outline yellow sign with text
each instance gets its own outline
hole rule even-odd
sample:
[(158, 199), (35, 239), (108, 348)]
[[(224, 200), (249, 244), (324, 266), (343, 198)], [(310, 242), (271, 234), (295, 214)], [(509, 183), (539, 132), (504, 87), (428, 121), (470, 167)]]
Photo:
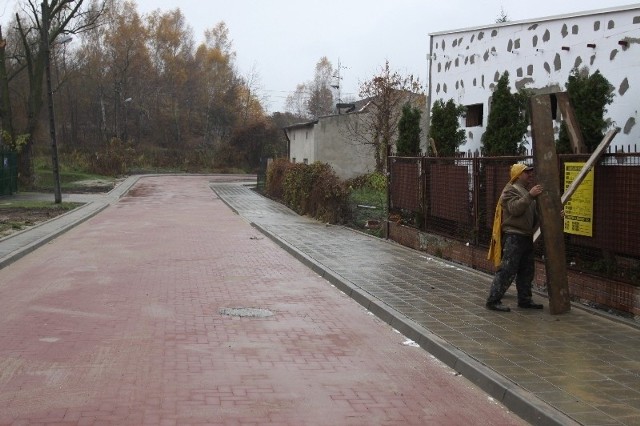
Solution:
[[(564, 207), (564, 232), (572, 234), (592, 237), (593, 227), (593, 204), (594, 170), (592, 168), (578, 187), (573, 195), (566, 203)], [(572, 162), (564, 164), (565, 182), (565, 190), (569, 187), (580, 172), (585, 163)]]

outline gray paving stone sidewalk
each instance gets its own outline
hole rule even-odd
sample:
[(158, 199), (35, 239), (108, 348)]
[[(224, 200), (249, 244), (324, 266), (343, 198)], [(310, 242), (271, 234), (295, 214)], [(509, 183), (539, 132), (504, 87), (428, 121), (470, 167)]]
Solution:
[[(331, 226), (303, 217), (241, 185), (215, 184), (211, 187), (236, 212), (373, 312), (488, 392), (522, 417), (536, 424), (566, 424), (572, 420), (583, 425), (639, 425), (640, 420), (640, 330), (635, 323), (614, 320), (574, 306), (569, 314), (551, 316), (544, 297), (536, 297), (546, 305), (543, 312), (517, 309), (507, 314), (485, 310), (484, 304), (491, 280), (491, 276), (339, 226)], [(516, 305), (515, 290), (511, 288), (504, 300), (507, 304)]]

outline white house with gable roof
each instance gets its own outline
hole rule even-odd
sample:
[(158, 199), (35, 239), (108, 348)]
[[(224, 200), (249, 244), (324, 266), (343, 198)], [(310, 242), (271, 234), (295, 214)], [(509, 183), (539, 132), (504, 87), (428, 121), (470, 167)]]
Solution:
[[(611, 144), (616, 150), (640, 150), (640, 126), (638, 112), (640, 108), (640, 4), (520, 21), (493, 24), (489, 26), (439, 32), (430, 34), (429, 74), (429, 111), (435, 101), (452, 99), (456, 104), (467, 106), (467, 112), (461, 127), (466, 130), (467, 142), (458, 149), (462, 152), (473, 153), (481, 150), (481, 139), (487, 124), (491, 94), (500, 76), (507, 70), (512, 92), (522, 88), (527, 88), (538, 94), (566, 91), (565, 85), (572, 69), (587, 67), (590, 74), (598, 70), (615, 87), (613, 103), (608, 106), (605, 118), (622, 129)], [(561, 118), (558, 114), (554, 127), (559, 130)]]

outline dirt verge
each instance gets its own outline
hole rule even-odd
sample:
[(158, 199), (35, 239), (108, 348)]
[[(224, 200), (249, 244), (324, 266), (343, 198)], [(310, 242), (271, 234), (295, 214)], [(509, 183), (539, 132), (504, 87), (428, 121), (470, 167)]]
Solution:
[(0, 207), (0, 238), (5, 237), (56, 217), (69, 211), (69, 208), (58, 208), (54, 207), (40, 208), (8, 207)]

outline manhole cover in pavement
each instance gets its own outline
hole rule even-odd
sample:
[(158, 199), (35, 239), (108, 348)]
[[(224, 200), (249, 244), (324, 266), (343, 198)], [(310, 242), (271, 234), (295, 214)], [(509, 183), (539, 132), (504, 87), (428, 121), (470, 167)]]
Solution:
[(263, 318), (272, 316), (274, 313), (267, 309), (253, 308), (220, 308), (219, 312), (221, 315), (241, 317), (252, 317)]

